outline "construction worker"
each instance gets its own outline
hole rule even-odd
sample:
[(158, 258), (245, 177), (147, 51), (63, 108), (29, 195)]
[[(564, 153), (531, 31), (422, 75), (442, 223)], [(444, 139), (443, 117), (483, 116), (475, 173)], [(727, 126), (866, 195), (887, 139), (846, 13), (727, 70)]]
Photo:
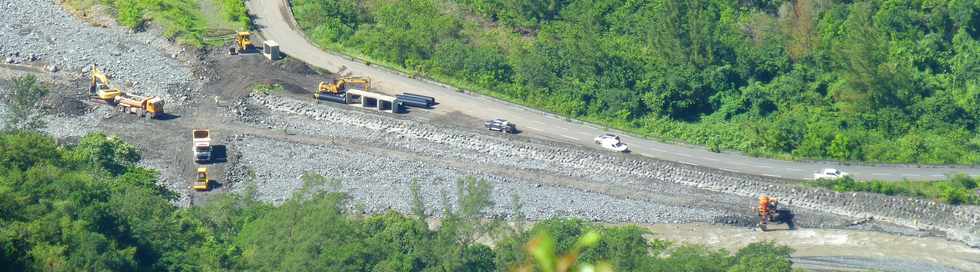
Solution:
[(769, 197), (765, 195), (761, 195), (759, 198), (759, 203), (758, 210), (760, 214), (760, 215), (764, 216), (764, 215), (768, 214), (770, 207), (770, 199)]

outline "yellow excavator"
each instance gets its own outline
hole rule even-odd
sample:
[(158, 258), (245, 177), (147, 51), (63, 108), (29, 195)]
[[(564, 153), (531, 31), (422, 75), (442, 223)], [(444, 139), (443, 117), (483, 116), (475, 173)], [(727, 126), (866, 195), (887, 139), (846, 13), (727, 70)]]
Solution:
[(336, 79), (329, 83), (325, 82), (319, 82), (317, 91), (313, 94), (315, 98), (319, 98), (320, 94), (326, 93), (331, 94), (340, 94), (350, 88), (353, 88), (364, 91), (369, 91), (370, 85), (370, 79), (361, 77), (346, 77), (344, 78)]
[(237, 55), (237, 54), (250, 52), (254, 49), (254, 45), (251, 39), (251, 33), (247, 31), (236, 32), (234, 45), (228, 50), (231, 55)]
[(192, 186), (193, 189), (199, 191), (206, 191), (210, 189), (210, 181), (207, 172), (207, 168), (203, 167), (199, 167), (201, 168), (197, 168), (197, 173), (196, 178)]
[(95, 66), (93, 64), (91, 73), (91, 78), (89, 90), (91, 95), (101, 100), (108, 102), (113, 102), (116, 97), (122, 94), (121, 90), (110, 86), (109, 80), (107, 75)]

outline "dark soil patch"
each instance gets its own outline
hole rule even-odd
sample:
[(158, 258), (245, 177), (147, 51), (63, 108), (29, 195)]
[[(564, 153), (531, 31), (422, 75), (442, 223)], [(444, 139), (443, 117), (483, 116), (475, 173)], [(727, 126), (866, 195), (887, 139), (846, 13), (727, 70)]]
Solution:
[(83, 99), (87, 99), (83, 96), (66, 96), (55, 94), (47, 96), (42, 100), (41, 105), (49, 114), (53, 114), (61, 116), (79, 116), (88, 113), (91, 109), (88, 105), (82, 102)]

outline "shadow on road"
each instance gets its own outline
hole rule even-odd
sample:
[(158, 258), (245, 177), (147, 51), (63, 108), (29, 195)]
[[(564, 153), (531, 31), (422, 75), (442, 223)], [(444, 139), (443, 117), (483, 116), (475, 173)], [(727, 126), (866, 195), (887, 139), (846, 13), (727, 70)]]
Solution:
[(163, 113), (161, 114), (155, 118), (156, 120), (165, 121), (169, 121), (174, 120), (181, 117), (180, 115), (173, 114), (167, 113)]
[(226, 145), (214, 145), (212, 148), (212, 162), (210, 163), (222, 163), (227, 162), (227, 149)]

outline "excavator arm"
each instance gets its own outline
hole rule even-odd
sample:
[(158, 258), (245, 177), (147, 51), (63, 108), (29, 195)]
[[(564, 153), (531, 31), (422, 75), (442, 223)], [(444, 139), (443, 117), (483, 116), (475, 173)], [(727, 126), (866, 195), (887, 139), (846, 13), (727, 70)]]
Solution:
[(96, 67), (94, 65), (91, 72), (90, 93), (100, 99), (107, 101), (113, 101), (115, 97), (121, 95), (121, 91), (116, 88), (112, 88), (109, 81), (108, 76)]

